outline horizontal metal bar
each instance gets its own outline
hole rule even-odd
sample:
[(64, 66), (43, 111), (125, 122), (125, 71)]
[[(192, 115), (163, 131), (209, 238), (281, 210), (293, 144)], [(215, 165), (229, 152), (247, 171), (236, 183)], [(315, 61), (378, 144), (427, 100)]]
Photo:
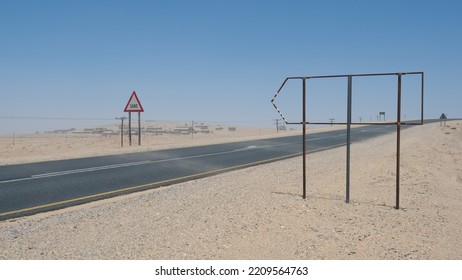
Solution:
[(424, 72), (395, 72), (393, 73), (387, 73), (367, 74), (352, 74), (332, 75), (311, 76), (308, 76), (289, 77), (286, 79), (308, 79), (327, 78), (338, 78), (345, 77), (343, 78), (350, 77), (356, 77), (377, 76), (382, 76), (403, 75), (423, 75)]
[(423, 123), (419, 123), (421, 122), (417, 123), (411, 123), (401, 122), (401, 125), (423, 125)]
[[(360, 123), (356, 122), (352, 122), (351, 125), (395, 125), (398, 123), (396, 122), (384, 122), (380, 123), (372, 122), (362, 122)], [(336, 122), (332, 123), (328, 122), (305, 122), (305, 123), (305, 124), (316, 125), (348, 125), (348, 123), (342, 122)], [(404, 122), (400, 122), (401, 125), (423, 125), (422, 123), (418, 123), (414, 122), (413, 123), (409, 122), (409, 123)], [(285, 124), (290, 125), (300, 125), (304, 123), (304, 122), (286, 122)]]

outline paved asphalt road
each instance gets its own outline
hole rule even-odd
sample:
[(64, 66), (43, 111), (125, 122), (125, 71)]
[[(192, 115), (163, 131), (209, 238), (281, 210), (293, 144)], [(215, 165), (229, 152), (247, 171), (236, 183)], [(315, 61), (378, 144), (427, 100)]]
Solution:
[[(84, 203), (95, 200), (167, 185), (208, 176), (219, 173), (300, 155), (302, 148), (302, 135), (294, 136), (205, 146), (158, 151), (55, 161), (7, 166), (0, 166), (0, 220), (8, 219), (61, 208)], [(334, 131), (307, 135), (307, 147), (309, 152), (314, 152), (346, 144), (346, 130)], [(350, 134), (352, 142), (374, 137), (396, 131), (396, 125), (353, 127)]]

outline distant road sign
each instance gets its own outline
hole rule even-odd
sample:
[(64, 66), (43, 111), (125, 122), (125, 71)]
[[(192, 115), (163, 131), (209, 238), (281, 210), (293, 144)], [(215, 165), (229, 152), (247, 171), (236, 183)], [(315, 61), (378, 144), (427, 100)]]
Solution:
[(124, 112), (144, 112), (144, 110), (137, 96), (135, 91), (134, 90), (124, 110)]
[(439, 119), (442, 120), (448, 119), (447, 118), (447, 116), (443, 113), (442, 113)]

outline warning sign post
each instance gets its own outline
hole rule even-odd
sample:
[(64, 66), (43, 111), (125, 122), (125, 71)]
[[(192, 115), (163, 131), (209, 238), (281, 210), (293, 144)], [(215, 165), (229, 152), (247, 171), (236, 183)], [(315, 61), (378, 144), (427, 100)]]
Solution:
[(134, 90), (128, 101), (126, 106), (125, 107), (124, 112), (128, 112), (129, 116), (128, 118), (129, 122), (128, 124), (129, 126), (129, 145), (131, 146), (132, 142), (131, 131), (131, 113), (134, 112), (138, 112), (138, 141), (140, 146), (141, 144), (141, 122), (140, 113), (145, 111), (144, 110), (135, 91)]

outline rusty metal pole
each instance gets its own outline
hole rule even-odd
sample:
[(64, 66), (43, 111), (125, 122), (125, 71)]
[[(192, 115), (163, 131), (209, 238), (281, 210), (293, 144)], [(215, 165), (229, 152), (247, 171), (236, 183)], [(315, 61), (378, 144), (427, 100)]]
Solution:
[(124, 123), (123, 125), (125, 117), (121, 117), (121, 147), (123, 147), (123, 131)]
[(123, 134), (124, 120), (127, 118), (125, 117), (116, 117), (116, 119), (121, 120), (121, 147), (123, 147)]
[(141, 144), (141, 123), (140, 112), (138, 112), (138, 141), (140, 147)]
[(346, 203), (349, 203), (350, 199), (350, 153), (351, 131), (352, 109), (352, 76), (348, 76), (348, 87), (347, 108), (347, 142), (346, 153), (347, 151), (346, 158)]
[(302, 92), (303, 96), (303, 102), (302, 106), (303, 114), (302, 119), (303, 117), (303, 123), (302, 127), (303, 131), (303, 140), (302, 138), (303, 144), (303, 199), (306, 199), (306, 80), (307, 79), (303, 78), (303, 83), (302, 88), (303, 88)]
[(421, 125), (423, 125), (424, 115), (424, 72), (422, 72), (421, 75)]
[(128, 117), (129, 121), (128, 127), (129, 131), (129, 144), (131, 147), (132, 143), (131, 126), (131, 112), (129, 112), (129, 119)]
[(400, 186), (400, 138), (401, 116), (401, 73), (398, 73), (398, 89), (397, 120), (397, 145), (396, 166), (396, 204), (395, 208), (399, 210)]

